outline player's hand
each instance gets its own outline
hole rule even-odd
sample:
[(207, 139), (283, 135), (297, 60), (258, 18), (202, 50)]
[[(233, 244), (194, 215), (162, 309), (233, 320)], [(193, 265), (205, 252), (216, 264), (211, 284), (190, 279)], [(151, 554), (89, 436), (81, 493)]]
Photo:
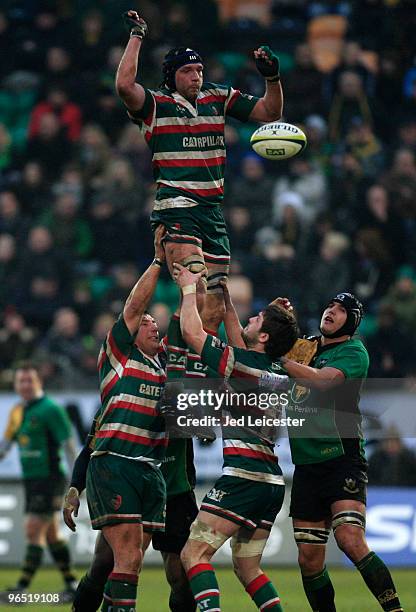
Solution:
[(159, 225), (155, 231), (154, 240), (154, 244), (155, 258), (159, 259), (161, 262), (165, 262), (166, 259), (164, 246), (163, 239), (166, 233), (166, 229), (164, 225)]
[(294, 309), (289, 299), (284, 297), (278, 297), (269, 304), (271, 305), (277, 305), (292, 313), (293, 313)]
[(226, 279), (222, 279), (220, 282), (223, 291), (224, 301), (226, 308), (232, 305), (232, 302), (227, 283)]
[(79, 492), (75, 487), (70, 487), (67, 494), (65, 495), (63, 509), (63, 516), (65, 524), (74, 532), (76, 531), (76, 525), (73, 519), (72, 514), (77, 518), (80, 505)]
[(143, 39), (147, 33), (148, 28), (146, 23), (144, 19), (139, 16), (137, 12), (133, 10), (128, 11), (123, 13), (122, 16), (125, 26), (131, 37), (137, 37)]
[(254, 56), (257, 69), (264, 78), (269, 81), (280, 81), (280, 64), (279, 59), (275, 53), (266, 45), (262, 45), (254, 51)]
[(180, 288), (190, 285), (197, 284), (200, 279), (202, 275), (202, 272), (196, 273), (191, 272), (180, 264), (175, 262), (173, 265), (173, 278)]

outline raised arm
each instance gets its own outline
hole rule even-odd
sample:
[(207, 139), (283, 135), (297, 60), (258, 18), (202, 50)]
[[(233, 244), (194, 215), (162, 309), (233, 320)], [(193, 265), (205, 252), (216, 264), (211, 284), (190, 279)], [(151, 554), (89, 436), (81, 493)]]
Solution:
[(138, 59), (143, 39), (147, 31), (147, 26), (145, 21), (140, 17), (136, 11), (131, 10), (123, 14), (123, 18), (126, 26), (130, 34), (129, 40), (121, 60), (117, 71), (115, 85), (117, 92), (129, 111), (134, 112), (140, 111), (143, 107), (145, 100), (145, 90), (140, 84), (136, 83), (137, 70), (138, 66)]
[(186, 268), (177, 263), (173, 263), (173, 276), (182, 292), (182, 301), (180, 315), (180, 322), (182, 335), (186, 344), (189, 345), (200, 355), (202, 352), (207, 335), (203, 328), (202, 322), (197, 309), (196, 294), (196, 287), (202, 273), (193, 274)]
[(165, 254), (162, 244), (162, 240), (165, 233), (165, 227), (160, 225), (155, 232), (155, 257), (153, 261), (134, 286), (129, 296), (126, 301), (123, 311), (124, 320), (128, 329), (131, 334), (137, 332), (141, 322), (142, 317), (146, 310), (153, 296), (159, 277), (161, 268), (165, 260)]
[(256, 67), (265, 79), (266, 83), (266, 90), (264, 96), (258, 100), (249, 117), (249, 120), (261, 122), (266, 122), (277, 121), (281, 118), (283, 110), (283, 93), (280, 81), (280, 64), (278, 58), (268, 46), (262, 46), (254, 51), (254, 55), (256, 63)]
[(221, 284), (223, 290), (225, 306), (224, 323), (227, 336), (228, 344), (234, 347), (245, 348), (246, 347), (241, 335), (242, 327), (230, 295), (227, 284), (224, 280)]

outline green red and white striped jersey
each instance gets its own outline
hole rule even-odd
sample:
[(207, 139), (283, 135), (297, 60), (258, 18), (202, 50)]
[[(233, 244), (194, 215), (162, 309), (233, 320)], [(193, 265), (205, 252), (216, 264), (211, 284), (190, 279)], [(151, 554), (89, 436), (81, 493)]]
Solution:
[(225, 119), (227, 115), (246, 122), (258, 99), (227, 86), (210, 83), (204, 83), (194, 105), (179, 94), (164, 88), (157, 91), (145, 90), (146, 94), (144, 106), (139, 112), (129, 113), (130, 119), (139, 126), (152, 153), (153, 174), (157, 187), (155, 210), (179, 207), (190, 207), (198, 204), (209, 205), (217, 205), (222, 202), (224, 193), (224, 175), (226, 156), (224, 133)]
[(168, 439), (165, 429), (165, 422), (156, 405), (161, 394), (166, 379), (165, 366), (166, 357), (162, 341), (159, 355), (155, 358), (144, 355), (134, 344), (135, 336), (130, 333), (121, 314), (104, 341), (98, 359), (101, 400), (102, 406), (98, 415), (94, 443), (94, 453), (108, 452), (134, 459), (160, 464), (165, 454)]
[[(274, 453), (274, 444), (266, 437), (255, 436), (233, 437), (225, 437), (223, 431), (223, 474), (274, 484), (284, 484), (282, 473), (277, 457)], [(265, 371), (274, 373), (274, 365), (272, 361), (265, 353), (228, 346), (218, 338), (208, 335), (201, 354), (202, 362), (219, 373), (223, 377), (227, 379), (243, 379), (247, 384), (246, 389), (250, 387), (253, 381), (253, 388), (257, 388), (258, 380)]]

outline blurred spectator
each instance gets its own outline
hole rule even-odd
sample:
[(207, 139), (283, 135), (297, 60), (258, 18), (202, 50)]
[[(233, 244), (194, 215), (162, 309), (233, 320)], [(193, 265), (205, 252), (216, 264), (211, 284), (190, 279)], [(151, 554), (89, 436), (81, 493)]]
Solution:
[(115, 204), (118, 213), (122, 213), (124, 218), (129, 221), (135, 221), (143, 210), (143, 204), (145, 196), (145, 190), (142, 182), (137, 180), (132, 167), (128, 160), (121, 157), (113, 157), (108, 163), (102, 177), (101, 187)]
[(333, 71), (330, 76), (329, 81), (328, 99), (332, 99), (337, 87), (338, 82), (341, 74), (347, 71), (358, 75), (363, 85), (364, 92), (368, 96), (372, 96), (374, 93), (374, 77), (365, 65), (362, 58), (363, 51), (359, 42), (353, 40), (344, 42), (341, 62)]
[(394, 278), (393, 273), (392, 257), (388, 249), (388, 245), (384, 240), (380, 231), (375, 228), (365, 228), (358, 230), (354, 242), (354, 256), (352, 270), (352, 279), (353, 293), (363, 302), (364, 306), (370, 309), (374, 307), (377, 300), (381, 298), (387, 290)]
[(39, 220), (41, 224), (48, 228), (51, 234), (55, 245), (58, 249), (68, 253), (72, 257), (79, 259), (85, 259), (91, 252), (93, 243), (91, 231), (87, 223), (80, 215), (77, 196), (71, 193), (64, 193), (56, 198), (52, 209), (44, 213)]
[(0, 381), (10, 383), (13, 377), (12, 369), (17, 362), (26, 360), (30, 358), (33, 352), (37, 338), (37, 331), (27, 326), (25, 321), (21, 314), (13, 309), (8, 309), (5, 313), (3, 318), (2, 327), (0, 330), (0, 365), (2, 372)]
[(305, 119), (305, 123), (304, 125), (308, 143), (308, 149), (310, 157), (314, 162), (319, 164), (323, 171), (327, 174), (329, 170), (329, 164), (330, 146), (327, 140), (327, 124), (324, 118), (320, 115), (310, 115)]
[(102, 12), (98, 10), (91, 10), (82, 17), (81, 24), (81, 28), (77, 30), (77, 36), (74, 47), (76, 64), (80, 72), (91, 73), (100, 69), (107, 50), (106, 41), (104, 35), (104, 20)]
[(412, 487), (416, 486), (416, 454), (412, 450), (405, 447), (398, 431), (395, 427), (391, 427), (386, 433), (386, 438), (380, 441), (379, 446), (372, 454), (369, 459), (368, 471), (369, 483), (373, 486), (381, 486)]
[(402, 330), (400, 320), (396, 315), (392, 307), (388, 305), (380, 306), (377, 318), (377, 330), (366, 342), (368, 351), (371, 356), (369, 370), (369, 376), (372, 378), (401, 378), (411, 373), (414, 367), (416, 355), (414, 345), (408, 335)]
[(98, 194), (94, 198), (90, 211), (89, 224), (92, 234), (93, 246), (91, 256), (98, 264), (106, 267), (121, 263), (127, 259), (132, 259), (135, 251), (135, 240), (134, 229), (123, 216), (118, 213), (110, 195), (107, 192)]
[(29, 138), (33, 138), (39, 135), (42, 117), (46, 114), (52, 113), (59, 119), (59, 125), (67, 139), (73, 142), (79, 139), (81, 127), (81, 111), (78, 105), (70, 101), (66, 89), (61, 85), (55, 85), (49, 87), (47, 92), (46, 99), (38, 103), (33, 110), (31, 117), (29, 128)]
[(59, 118), (52, 112), (42, 113), (36, 135), (30, 139), (27, 146), (26, 153), (28, 159), (36, 159), (41, 164), (46, 176), (51, 180), (55, 180), (62, 169), (63, 165), (71, 158), (71, 146), (69, 141), (62, 130)]
[(252, 216), (249, 209), (238, 206), (233, 206), (227, 210), (228, 232), (232, 251), (237, 253), (237, 254), (251, 251), (253, 244), (254, 236), (253, 229)]
[(361, 168), (361, 173), (364, 178), (370, 178), (374, 179), (383, 169), (384, 165), (384, 154), (382, 145), (380, 141), (375, 135), (372, 127), (369, 123), (365, 123), (362, 119), (357, 117), (351, 121), (345, 140), (347, 152), (348, 150), (359, 163)]
[(97, 360), (102, 344), (105, 339), (115, 320), (114, 315), (108, 312), (103, 312), (93, 321), (89, 334), (83, 337), (83, 350), (81, 364), (83, 376), (91, 384), (95, 384), (97, 377)]
[(157, 302), (152, 304), (149, 310), (150, 313), (158, 323), (159, 334), (160, 340), (166, 335), (168, 328), (171, 316), (170, 310), (167, 305), (161, 302)]
[(6, 126), (2, 123), (0, 123), (0, 173), (8, 168), (11, 164), (13, 160), (12, 151), (13, 153), (12, 143), (12, 139), (10, 134)]
[(103, 310), (104, 308), (117, 316), (122, 310), (125, 302), (137, 280), (140, 275), (138, 269), (133, 263), (125, 262), (114, 267), (111, 275), (115, 284), (103, 297), (102, 302)]
[(413, 343), (416, 341), (416, 270), (408, 266), (402, 266), (399, 271), (395, 282), (390, 288), (382, 301), (382, 305), (386, 306), (390, 306), (405, 333), (412, 339)]
[(347, 256), (347, 252), (350, 242), (347, 236), (339, 232), (328, 232), (324, 237), (321, 245), (318, 258), (314, 261), (305, 261), (305, 277), (309, 276), (307, 299), (303, 299), (305, 308), (311, 318), (315, 317), (329, 301), (333, 295), (346, 290), (350, 285), (350, 273)]
[(249, 153), (243, 159), (241, 163), (241, 178), (233, 184), (232, 188), (227, 198), (231, 205), (237, 207), (247, 207), (255, 213), (252, 217), (252, 221), (255, 228), (261, 227), (270, 221), (271, 207), (271, 194), (273, 186), (273, 179), (266, 175), (264, 164), (262, 159), (256, 153)]
[(17, 263), (17, 252), (15, 239), (12, 235), (5, 233), (0, 233), (0, 308), (4, 309), (6, 306), (14, 303), (16, 299), (17, 283), (16, 271)]
[(6, 233), (12, 235), (15, 239), (17, 243), (20, 247), (22, 242), (26, 240), (29, 227), (29, 221), (23, 214), (19, 201), (13, 191), (4, 191), (0, 193), (0, 233)]
[(80, 367), (83, 353), (83, 347), (82, 338), (79, 328), (79, 320), (77, 315), (73, 309), (65, 307), (57, 310), (54, 315), (53, 324), (41, 344), (36, 354), (36, 359), (42, 362), (44, 366), (48, 364), (50, 370), (49, 381), (51, 384), (54, 379), (56, 384), (61, 379), (72, 382), (72, 384), (79, 384)]
[(290, 160), (289, 167), (289, 173), (276, 181), (273, 193), (273, 205), (275, 213), (280, 206), (280, 199), (283, 193), (290, 192), (294, 192), (300, 196), (304, 205), (303, 216), (307, 222), (312, 222), (316, 217), (319, 212), (326, 208), (327, 198), (327, 181), (322, 168), (309, 157), (305, 155)]
[(284, 112), (285, 118), (290, 122), (301, 122), (309, 115), (315, 113), (320, 113), (322, 109), (323, 99), (323, 76), (315, 66), (313, 60), (311, 49), (307, 43), (301, 43), (296, 46), (295, 53), (295, 66), (284, 78), (285, 105)]
[(147, 183), (153, 181), (151, 166), (151, 155), (148, 147), (137, 126), (131, 123), (127, 123), (123, 130), (117, 143), (117, 152), (129, 161), (135, 175)]
[(108, 162), (111, 156), (111, 152), (108, 139), (101, 127), (94, 124), (88, 124), (83, 127), (79, 143), (78, 157), (83, 171), (83, 177), (86, 182), (91, 181), (91, 186), (95, 187), (94, 179), (100, 174), (105, 171)]
[(43, 168), (38, 161), (28, 161), (23, 167), (20, 179), (15, 188), (15, 190), (26, 214), (30, 214), (33, 217), (39, 215), (47, 206), (50, 195), (49, 189), (49, 185), (45, 178), (45, 174)]

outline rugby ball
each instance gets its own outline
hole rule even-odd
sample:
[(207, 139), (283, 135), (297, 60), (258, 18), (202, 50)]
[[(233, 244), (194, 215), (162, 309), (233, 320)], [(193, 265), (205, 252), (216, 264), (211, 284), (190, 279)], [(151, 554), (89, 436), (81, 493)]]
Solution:
[(306, 136), (302, 130), (296, 126), (291, 124), (279, 122), (272, 122), (264, 125), (258, 128), (252, 135), (250, 140), (252, 147), (257, 154), (264, 158), (271, 160), (279, 160), (291, 158), (301, 152), (305, 147), (307, 143)]

